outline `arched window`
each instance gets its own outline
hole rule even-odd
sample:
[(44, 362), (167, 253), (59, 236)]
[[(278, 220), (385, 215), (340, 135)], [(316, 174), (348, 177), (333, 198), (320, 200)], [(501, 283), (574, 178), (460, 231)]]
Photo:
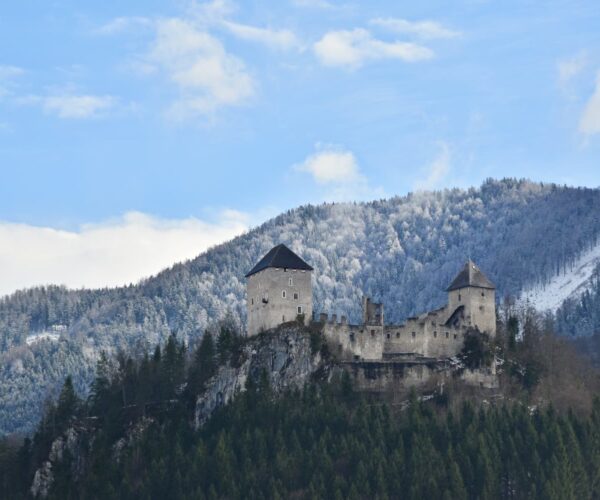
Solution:
[(285, 300), (286, 296), (286, 292), (284, 289), (282, 292), (282, 298), (284, 298)]
[(293, 279), (291, 276), (289, 279), (289, 286), (293, 286)]

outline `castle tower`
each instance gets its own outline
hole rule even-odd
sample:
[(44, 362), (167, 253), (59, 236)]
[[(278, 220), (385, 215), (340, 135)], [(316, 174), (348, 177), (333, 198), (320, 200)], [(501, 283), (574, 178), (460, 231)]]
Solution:
[(312, 274), (313, 268), (297, 255), (284, 245), (280, 244), (271, 249), (246, 275), (247, 281), (247, 335), (252, 336), (285, 322), (295, 320), (298, 315), (302, 315), (310, 322), (313, 313), (312, 300)]
[(476, 328), (489, 334), (493, 337), (496, 333), (495, 290), (495, 286), (470, 259), (462, 269), (447, 289), (448, 295), (448, 308), (452, 316), (461, 317), (461, 321), (464, 325)]

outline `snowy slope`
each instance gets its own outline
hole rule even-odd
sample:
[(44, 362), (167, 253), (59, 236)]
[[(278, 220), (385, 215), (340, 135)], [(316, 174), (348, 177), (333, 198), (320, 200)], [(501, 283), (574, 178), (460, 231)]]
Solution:
[(567, 298), (577, 296), (588, 288), (593, 271), (600, 262), (600, 243), (586, 252), (572, 265), (568, 268), (566, 272), (553, 277), (550, 282), (544, 285), (537, 285), (529, 288), (523, 291), (520, 297), (519, 302), (524, 305), (528, 303), (536, 309), (540, 311), (550, 310), (555, 311)]

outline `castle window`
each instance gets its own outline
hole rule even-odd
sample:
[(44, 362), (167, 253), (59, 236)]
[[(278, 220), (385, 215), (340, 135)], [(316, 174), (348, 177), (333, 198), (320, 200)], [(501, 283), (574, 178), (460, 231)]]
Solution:
[(484, 311), (485, 310), (484, 306), (481, 306), (479, 307), (480, 311)]
[(433, 334), (434, 338), (437, 338), (437, 331), (434, 331)]
[(371, 330), (371, 337), (374, 337), (375, 335), (375, 330)]
[(416, 332), (413, 331), (412, 333), (412, 337), (415, 338), (416, 336)]
[(302, 314), (303, 311), (302, 306), (298, 306), (297, 308), (297, 312), (298, 314)]
[(299, 293), (297, 292), (296, 291), (293, 295), (294, 300), (298, 300), (299, 298)]
[(485, 295), (485, 294), (482, 290), (481, 295), (483, 298)]
[(387, 333), (386, 335), (387, 339), (390, 339), (391, 337), (390, 333)]
[(282, 322), (285, 323), (285, 315), (282, 315)]
[(286, 292), (284, 289), (282, 292), (282, 298), (284, 298), (285, 300), (286, 296)]
[(268, 296), (268, 293), (265, 293), (263, 297), (262, 302), (266, 304), (266, 302), (267, 304), (269, 300)]
[(251, 305), (254, 305), (254, 298), (251, 298)]
[(457, 339), (457, 333), (454, 333), (454, 339)]
[(351, 332), (350, 335), (350, 340), (353, 341), (355, 340), (355, 337), (353, 332)]
[(396, 332), (396, 338), (400, 338), (400, 332)]
[(291, 276), (288, 281), (289, 281), (289, 286), (293, 286), (293, 279)]
[(449, 338), (449, 332), (445, 332), (446, 339), (447, 338)]
[(458, 301), (461, 301), (461, 295), (459, 292), (458, 297)]

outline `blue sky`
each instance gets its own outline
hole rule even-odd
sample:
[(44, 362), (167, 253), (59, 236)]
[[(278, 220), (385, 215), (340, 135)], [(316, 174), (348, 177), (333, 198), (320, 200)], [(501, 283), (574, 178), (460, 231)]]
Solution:
[[(422, 189), (478, 185), (484, 178), (511, 176), (593, 187), (600, 185), (600, 9), (598, 1), (489, 1), (427, 2), (292, 0), (273, 2), (114, 1), (92, 2), (21, 0), (0, 7), (0, 245), (0, 271), (11, 274), (0, 293), (37, 283), (62, 282), (72, 286), (97, 286), (135, 280), (177, 260), (188, 257), (283, 210), (309, 202), (380, 198)], [(95, 277), (78, 277), (89, 264), (101, 270)], [(146, 267), (135, 267), (140, 251), (149, 255)], [(159, 246), (154, 258), (147, 248)], [(107, 278), (106, 265), (114, 276)]]

